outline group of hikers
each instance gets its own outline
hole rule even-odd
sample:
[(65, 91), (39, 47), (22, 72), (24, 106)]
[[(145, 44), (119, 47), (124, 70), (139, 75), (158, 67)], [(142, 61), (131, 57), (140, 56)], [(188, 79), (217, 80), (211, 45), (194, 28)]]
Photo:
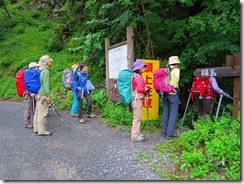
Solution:
[[(39, 63), (31, 62), (28, 69), (24, 71), (24, 81), (26, 90), (24, 94), (26, 106), (25, 113), (25, 127), (34, 130), (34, 133), (41, 137), (54, 135), (53, 133), (46, 130), (46, 119), (48, 115), (48, 110), (51, 103), (50, 82), (50, 70), (53, 60), (48, 55), (44, 55), (39, 59)], [(168, 60), (168, 65), (169, 73), (167, 79), (169, 85), (173, 86), (171, 90), (162, 94), (163, 109), (162, 120), (162, 135), (168, 140), (178, 138), (175, 134), (175, 125), (180, 101), (179, 97), (180, 89), (179, 91), (180, 70), (178, 67), (180, 63), (178, 56), (171, 56)], [(91, 95), (92, 89), (88, 85), (90, 81), (88, 75), (88, 71), (89, 67), (87, 63), (79, 61), (71, 67), (72, 72), (70, 79), (71, 90), (73, 94), (73, 101), (71, 107), (70, 113), (72, 117), (78, 117), (78, 122), (82, 124), (89, 121), (89, 120), (84, 117), (83, 110), (83, 99), (86, 98), (87, 105), (86, 118), (93, 118), (97, 116), (92, 113), (92, 100)], [(146, 71), (147, 64), (140, 60), (136, 60), (133, 64), (133, 77), (131, 82), (132, 86), (132, 100), (131, 105), (133, 112), (133, 118), (131, 132), (131, 141), (136, 142), (144, 142), (147, 138), (141, 133), (140, 129), (142, 112), (142, 107), (145, 102), (146, 97), (151, 89), (147, 87), (141, 73)], [(210, 113), (211, 105), (214, 91), (225, 96), (229, 96), (223, 90), (219, 88), (214, 76), (210, 76), (208, 80), (205, 84), (206, 89), (204, 89), (205, 92), (195, 96), (196, 102), (200, 117), (205, 118), (206, 115)]]
[[(48, 115), (49, 105), (51, 104), (50, 81), (50, 69), (52, 65), (53, 60), (48, 55), (44, 55), (39, 59), (39, 63), (33, 62), (29, 63), (29, 69), (24, 71), (24, 81), (25, 91), (23, 95), (25, 97), (25, 101), (26, 105), (24, 118), (25, 120), (25, 127), (31, 129), (40, 137), (53, 135), (53, 133), (46, 130), (46, 119)], [(84, 118), (83, 113), (83, 98), (85, 97), (87, 103), (87, 107), (86, 118), (93, 118), (97, 116), (91, 112), (92, 106), (91, 93), (91, 89), (87, 86), (88, 82), (88, 65), (84, 62), (78, 62), (78, 64), (75, 64), (71, 67), (72, 71), (71, 82), (71, 90), (73, 94), (73, 100), (71, 110), (71, 116), (78, 117), (80, 123), (84, 123), (89, 120)]]
[[(173, 86), (173, 88), (168, 88), (170, 90), (161, 94), (162, 96), (163, 107), (162, 122), (162, 136), (169, 140), (174, 139), (178, 137), (175, 133), (175, 125), (180, 101), (179, 97), (180, 89), (179, 91), (180, 70), (178, 67), (180, 63), (178, 56), (171, 56), (168, 60), (168, 65), (169, 73), (167, 77), (168, 86)], [(146, 71), (147, 64), (140, 60), (136, 60), (133, 64), (133, 69), (134, 74), (132, 80), (132, 89), (133, 93), (131, 106), (133, 110), (133, 118), (131, 134), (131, 141), (138, 142), (144, 142), (147, 138), (141, 134), (140, 129), (142, 110), (143, 103), (145, 103), (145, 96), (149, 94), (150, 88), (147, 87), (143, 78), (142, 73)], [(214, 76), (210, 75), (209, 77), (198, 78), (196, 77), (195, 81), (192, 85), (192, 95), (196, 101), (196, 105), (198, 109), (199, 118), (204, 119), (210, 112), (214, 94), (216, 92), (227, 97), (230, 96), (221, 89), (220, 89)]]

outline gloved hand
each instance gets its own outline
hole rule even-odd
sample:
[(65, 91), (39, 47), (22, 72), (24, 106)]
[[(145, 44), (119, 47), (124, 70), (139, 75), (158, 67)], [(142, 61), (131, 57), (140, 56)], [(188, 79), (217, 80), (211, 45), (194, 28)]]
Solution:
[(148, 85), (145, 89), (145, 96), (150, 96), (150, 87)]
[(224, 92), (222, 93), (224, 96), (225, 97), (229, 97), (229, 94)]

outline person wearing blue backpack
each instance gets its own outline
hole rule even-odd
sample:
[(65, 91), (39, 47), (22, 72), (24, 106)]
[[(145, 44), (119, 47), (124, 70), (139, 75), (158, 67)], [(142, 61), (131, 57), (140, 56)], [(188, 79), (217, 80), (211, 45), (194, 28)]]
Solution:
[(81, 62), (77, 71), (72, 74), (72, 88), (74, 89), (76, 96), (78, 100), (78, 115), (79, 123), (83, 124), (86, 122), (88, 122), (88, 120), (83, 118), (83, 99), (85, 96), (87, 103), (87, 115), (85, 115), (89, 118), (94, 118), (96, 115), (92, 113), (91, 114), (92, 105), (91, 92), (87, 89), (88, 73), (87, 75), (88, 69), (88, 64)]
[(31, 129), (33, 128), (33, 119), (35, 108), (35, 97), (39, 90), (41, 85), (40, 80), (40, 73), (39, 69), (40, 65), (35, 62), (31, 62), (30, 64), (29, 62), (29, 69), (25, 70), (24, 75), (24, 84), (26, 89), (24, 99), (25, 97), (25, 111), (24, 115), (25, 127)]
[(147, 64), (143, 62), (140, 60), (136, 60), (133, 64), (133, 70), (132, 68), (133, 73), (132, 84), (132, 101), (131, 105), (133, 112), (133, 119), (131, 133), (131, 141), (134, 142), (143, 142), (146, 140), (145, 136), (141, 134), (140, 129), (141, 120), (142, 112), (142, 106), (144, 102), (145, 98), (145, 94), (151, 89), (147, 87), (146, 88), (145, 82), (142, 76), (142, 73), (146, 71)]

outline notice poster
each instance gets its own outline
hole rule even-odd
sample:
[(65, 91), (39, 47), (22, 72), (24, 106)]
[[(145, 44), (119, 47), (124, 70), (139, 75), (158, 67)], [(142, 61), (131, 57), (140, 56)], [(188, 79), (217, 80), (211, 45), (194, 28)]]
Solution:
[(117, 79), (118, 77), (119, 72), (123, 70), (128, 68), (127, 53), (127, 45), (124, 45), (113, 49), (111, 49), (108, 51), (109, 69), (109, 79)]

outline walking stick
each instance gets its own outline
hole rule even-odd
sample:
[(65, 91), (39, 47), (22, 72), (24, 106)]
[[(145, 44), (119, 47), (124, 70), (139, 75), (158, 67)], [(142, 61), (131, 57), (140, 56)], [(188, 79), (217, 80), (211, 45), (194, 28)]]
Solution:
[[(215, 122), (217, 120), (218, 116), (221, 103), (223, 97), (223, 93), (222, 95), (221, 93), (218, 105), (216, 114), (215, 118)], [(234, 98), (229, 95), (225, 96), (225, 97), (229, 98), (233, 100), (233, 99)]]
[(32, 124), (34, 127), (34, 119), (35, 105), (35, 97), (32, 97)]
[(222, 95), (221, 93), (218, 105), (216, 114), (215, 118), (215, 122), (217, 120), (218, 116), (221, 103), (223, 97), (223, 93)]
[(183, 125), (183, 124), (185, 117), (189, 104), (191, 96), (191, 93), (189, 93), (189, 95), (186, 107), (184, 113), (181, 124), (182, 127)]
[(53, 103), (49, 102), (50, 103), (52, 107), (55, 111), (63, 123), (68, 129), (69, 131), (70, 129), (67, 124), (68, 123), (65, 123), (63, 119), (57, 110), (54, 106)]
[(146, 99), (145, 97), (146, 103), (145, 102), (146, 108), (146, 113), (147, 121), (146, 119), (147, 124), (146, 127), (146, 131), (147, 137), (146, 135), (146, 140), (149, 141), (148, 134), (148, 127), (149, 121), (148, 123), (149, 119), (148, 121), (149, 117), (149, 113), (148, 106), (148, 100), (149, 92), (151, 91), (147, 91), (146, 94)]

